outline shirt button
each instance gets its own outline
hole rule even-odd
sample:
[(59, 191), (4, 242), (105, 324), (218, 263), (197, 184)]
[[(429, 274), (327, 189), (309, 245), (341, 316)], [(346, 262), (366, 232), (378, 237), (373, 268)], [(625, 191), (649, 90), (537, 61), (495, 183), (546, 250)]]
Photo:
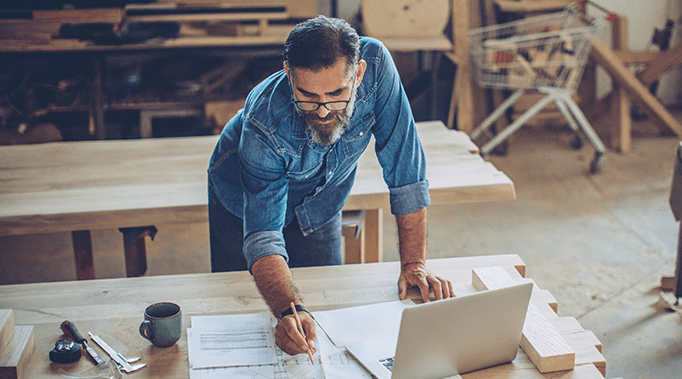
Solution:
[(364, 132), (361, 132), (358, 134), (362, 137), (364, 134)]

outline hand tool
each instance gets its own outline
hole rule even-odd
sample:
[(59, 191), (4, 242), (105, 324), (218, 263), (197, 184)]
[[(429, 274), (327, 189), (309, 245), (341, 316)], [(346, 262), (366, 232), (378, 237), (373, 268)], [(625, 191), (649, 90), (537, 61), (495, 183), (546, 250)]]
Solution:
[(80, 359), (82, 352), (81, 347), (78, 343), (71, 341), (67, 341), (60, 339), (58, 339), (53, 350), (49, 352), (49, 358), (52, 362), (59, 363), (71, 363), (75, 362)]
[(91, 339), (99, 346), (118, 364), (119, 364), (126, 373), (130, 373), (142, 368), (146, 366), (146, 363), (137, 364), (133, 366), (129, 363), (139, 360), (139, 358), (127, 359), (117, 352), (106, 343), (98, 336), (88, 332)]
[(60, 326), (61, 330), (67, 335), (73, 338), (75, 342), (83, 345), (86, 351), (94, 361), (98, 365), (105, 363), (103, 359), (88, 345), (87, 341), (79, 332), (75, 325), (71, 321), (65, 320)]

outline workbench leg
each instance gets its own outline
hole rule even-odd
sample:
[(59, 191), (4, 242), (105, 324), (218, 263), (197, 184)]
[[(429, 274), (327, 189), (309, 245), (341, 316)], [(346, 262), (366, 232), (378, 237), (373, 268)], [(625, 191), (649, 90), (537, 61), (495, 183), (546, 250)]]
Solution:
[(628, 94), (626, 92), (621, 86), (614, 84), (613, 96), (612, 101), (612, 105), (611, 142), (610, 140), (611, 147), (617, 150), (621, 153), (628, 153), (631, 149), (631, 131), (632, 127), (631, 112), (631, 101)]
[(88, 280), (95, 279), (94, 263), (93, 258), (90, 230), (84, 230), (82, 231), (72, 231), (72, 240), (75, 257), (77, 278), (79, 280)]
[(470, 13), (469, 0), (453, 0), (452, 13), (452, 26), (453, 39), (455, 46), (455, 53), (458, 65), (455, 80), (456, 106), (456, 124), (457, 130), (462, 131), (468, 134), (474, 129), (474, 107), (472, 82), (470, 74), (469, 53), (469, 45), (468, 32), (470, 28)]
[(124, 244), (124, 248), (126, 268), (126, 273), (127, 277), (138, 277), (144, 275), (147, 269), (145, 238), (148, 235), (153, 239), (158, 230), (153, 226), (147, 226), (145, 227), (121, 228), (118, 229), (123, 234)]
[(674, 276), (663, 276), (661, 279), (661, 290), (672, 290), (677, 301), (676, 301), (675, 305), (679, 305), (679, 299), (682, 298), (682, 222), (680, 222), (679, 227), (677, 251), (677, 258)]
[(365, 224), (366, 230), (365, 239), (366, 243), (365, 254), (365, 262), (369, 263), (382, 261), (383, 241), (383, 209), (375, 209), (373, 210), (367, 210), (365, 218)]
[(103, 140), (107, 138), (106, 129), (104, 119), (104, 104), (103, 86), (102, 81), (104, 60), (102, 56), (96, 56), (94, 62), (95, 76), (92, 91), (93, 91), (92, 100), (92, 111), (94, 114), (94, 126), (97, 140)]
[[(612, 111), (611, 138), (611, 147), (622, 153), (628, 153), (631, 149), (631, 102), (629, 97), (624, 88), (618, 84), (614, 83), (613, 95), (611, 107)], [(620, 16), (612, 22), (612, 46), (614, 50), (628, 51), (627, 18)]]
[(365, 263), (366, 258), (365, 245), (365, 230), (364, 226), (360, 231), (360, 235), (356, 236), (356, 226), (350, 227), (343, 226), (342, 230), (344, 241), (344, 264), (354, 264)]

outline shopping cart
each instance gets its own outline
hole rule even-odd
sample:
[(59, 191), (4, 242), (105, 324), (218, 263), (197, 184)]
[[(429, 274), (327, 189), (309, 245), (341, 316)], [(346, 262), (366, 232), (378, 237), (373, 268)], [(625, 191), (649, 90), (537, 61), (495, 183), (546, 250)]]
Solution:
[[(479, 149), (484, 157), (547, 105), (553, 101), (574, 132), (572, 147), (579, 150), (582, 146), (579, 130), (580, 127), (596, 150), (590, 169), (591, 174), (599, 172), (605, 151), (605, 147), (572, 97), (581, 78), (591, 47), (592, 38), (599, 33), (605, 23), (604, 18), (588, 21), (577, 5), (572, 5), (560, 12), (487, 27), (469, 30), (472, 75), (480, 86), (517, 90), (508, 98), (469, 135), (475, 141), (484, 131), (492, 138)], [(530, 90), (538, 91), (546, 95), (498, 134), (493, 136), (489, 129), (522, 95)]]

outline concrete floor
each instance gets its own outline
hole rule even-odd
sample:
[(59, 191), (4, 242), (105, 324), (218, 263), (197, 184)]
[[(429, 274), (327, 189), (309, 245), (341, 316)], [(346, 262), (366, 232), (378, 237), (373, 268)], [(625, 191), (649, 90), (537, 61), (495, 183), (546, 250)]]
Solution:
[[(429, 257), (442, 257), (516, 253), (526, 262), (529, 276), (542, 288), (550, 291), (558, 301), (560, 316), (576, 316), (585, 329), (592, 330), (602, 342), (607, 364), (607, 378), (678, 378), (682, 376), (682, 314), (670, 313), (657, 307), (660, 277), (674, 274), (678, 228), (668, 203), (675, 155), (678, 143), (678, 138), (661, 136), (658, 129), (647, 121), (634, 124), (633, 151), (625, 155), (609, 151), (600, 174), (591, 176), (588, 172), (593, 150), (588, 144), (579, 151), (570, 149), (570, 134), (559, 128), (524, 128), (512, 137), (508, 156), (489, 159), (515, 182), (517, 193), (516, 201), (433, 207), (429, 209)], [(70, 234), (65, 233), (25, 237), (0, 237), (0, 284), (69, 280), (75, 280)], [(159, 226), (156, 241), (147, 243), (149, 275), (202, 272), (210, 271), (207, 225)], [(105, 230), (92, 233), (96, 274), (102, 278), (125, 276), (122, 238), (118, 230)], [(385, 260), (397, 260), (394, 223), (388, 215), (384, 237)], [(606, 141), (604, 127), (595, 126)], [(682, 112), (676, 111), (676, 116), (682, 121)]]

